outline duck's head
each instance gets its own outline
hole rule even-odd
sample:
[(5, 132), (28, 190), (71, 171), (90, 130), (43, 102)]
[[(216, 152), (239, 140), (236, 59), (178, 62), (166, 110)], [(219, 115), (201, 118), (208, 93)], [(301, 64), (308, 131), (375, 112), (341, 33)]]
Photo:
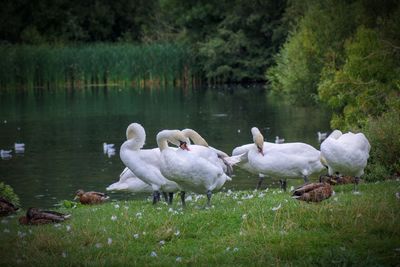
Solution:
[(78, 199), (79, 198), (85, 193), (84, 190), (80, 189), (76, 191), (76, 195), (74, 199)]
[(253, 127), (251, 130), (251, 132), (253, 136), (253, 140), (257, 148), (258, 152), (262, 154), (264, 157), (263, 148), (264, 142), (264, 138), (263, 136), (257, 127)]

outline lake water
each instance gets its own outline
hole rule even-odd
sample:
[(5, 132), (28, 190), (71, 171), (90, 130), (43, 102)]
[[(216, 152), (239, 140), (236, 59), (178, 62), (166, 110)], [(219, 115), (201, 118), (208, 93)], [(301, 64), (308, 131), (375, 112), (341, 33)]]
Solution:
[[(175, 88), (163, 89), (105, 88), (69, 89), (6, 90), (0, 91), (0, 149), (12, 149), (15, 142), (23, 142), (26, 146), (24, 154), (12, 154), (12, 158), (0, 161), (0, 180), (12, 186), (21, 199), (22, 206), (50, 207), (64, 199), (72, 200), (77, 189), (104, 191), (107, 186), (117, 180), (124, 166), (119, 157), (119, 147), (124, 142), (126, 127), (133, 122), (141, 123), (146, 130), (147, 138), (145, 148), (152, 148), (156, 146), (155, 136), (161, 129), (176, 129), (191, 128), (196, 130), (207, 140), (209, 144), (230, 154), (234, 147), (252, 142), (250, 128), (254, 126), (259, 127), (267, 141), (274, 141), (276, 135), (285, 138), (286, 142), (297, 141), (305, 142), (319, 148), (316, 131), (328, 131), (330, 114), (315, 107), (297, 107), (280, 97), (272, 94), (261, 86), (235, 87), (188, 89), (179, 89)], [(235, 168), (235, 176), (233, 181), (226, 184), (226, 189), (253, 189), (258, 181), (255, 176)], [(103, 142), (112, 143), (118, 148), (115, 156), (109, 157), (103, 153)], [(111, 197), (115, 199), (145, 198), (144, 195), (134, 195), (127, 193), (110, 193)], [(274, 187), (273, 181), (267, 181)]]

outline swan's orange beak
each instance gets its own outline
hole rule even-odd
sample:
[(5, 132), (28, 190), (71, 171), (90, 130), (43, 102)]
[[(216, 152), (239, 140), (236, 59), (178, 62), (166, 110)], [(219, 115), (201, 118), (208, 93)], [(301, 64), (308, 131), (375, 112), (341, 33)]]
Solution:
[(190, 149), (188, 147), (186, 142), (184, 142), (180, 141), (180, 146), (179, 147), (184, 150), (190, 151)]
[(262, 154), (262, 156), (264, 156), (263, 149), (259, 147), (256, 148), (258, 148), (258, 152)]

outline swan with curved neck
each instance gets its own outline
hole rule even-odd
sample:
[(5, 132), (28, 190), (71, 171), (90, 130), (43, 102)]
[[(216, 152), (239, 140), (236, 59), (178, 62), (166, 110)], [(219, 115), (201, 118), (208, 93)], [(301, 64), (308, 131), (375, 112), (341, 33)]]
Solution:
[(160, 171), (161, 155), (158, 148), (150, 149), (141, 149), (144, 145), (146, 136), (144, 128), (139, 123), (133, 123), (128, 126), (126, 133), (127, 139), (122, 145), (120, 151), (120, 157), (123, 162), (135, 176), (151, 186), (153, 190), (153, 205), (160, 200), (160, 191), (171, 193), (181, 190), (175, 182), (169, 180), (162, 175)]
[[(157, 142), (161, 152), (162, 164), (161, 171), (167, 178), (178, 183), (186, 192), (187, 190), (202, 194), (207, 194), (208, 199), (207, 203), (209, 206), (211, 198), (212, 191), (220, 189), (227, 180), (231, 180), (231, 178), (224, 173), (222, 168), (213, 164), (206, 159), (192, 152), (187, 145), (187, 138), (180, 130), (164, 130), (157, 134)], [(175, 142), (180, 144), (179, 149), (175, 150), (168, 146), (168, 142)]]
[(258, 128), (254, 127), (250, 130), (253, 136), (254, 146), (249, 148), (248, 156), (249, 164), (253, 167), (256, 172), (261, 173), (270, 177), (278, 177), (286, 179), (291, 178), (303, 177), (305, 182), (308, 182), (308, 177), (314, 173), (318, 173), (325, 169), (324, 168), (320, 161), (320, 152), (310, 145), (302, 143), (287, 143), (279, 144), (264, 142), (264, 138)]

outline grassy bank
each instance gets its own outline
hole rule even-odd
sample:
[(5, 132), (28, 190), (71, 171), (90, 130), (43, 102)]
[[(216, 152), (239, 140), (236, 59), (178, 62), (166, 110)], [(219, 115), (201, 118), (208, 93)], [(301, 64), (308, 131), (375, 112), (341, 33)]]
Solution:
[(191, 83), (193, 78), (191, 71), (192, 62), (188, 47), (176, 44), (159, 44), (145, 45), (119, 44), (100, 44), (89, 45), (61, 46), (40, 45), (36, 46), (28, 45), (0, 45), (0, 88), (20, 86), (27, 87), (68, 86), (109, 85), (131, 85), (140, 86)]
[(247, 191), (218, 193), (212, 198), (213, 207), (204, 209), (205, 197), (197, 199), (195, 195), (183, 211), (177, 200), (172, 207), (162, 204), (155, 207), (148, 201), (118, 201), (99, 206), (81, 207), (61, 211), (72, 213), (72, 219), (62, 224), (31, 227), (17, 225), (17, 217), (2, 219), (0, 226), (0, 266), (22, 265), (50, 266), (91, 265), (95, 266), (150, 265), (168, 266), (175, 265), (263, 265), (324, 266), (339, 265), (343, 266), (352, 265), (360, 266), (395, 265), (400, 263), (400, 202), (395, 196), (395, 192), (400, 190), (400, 181), (388, 181), (375, 184), (364, 184), (360, 186), (361, 195), (352, 195), (352, 186), (335, 187), (336, 195), (319, 204), (299, 202), (290, 198), (289, 194), (273, 190), (255, 192)]

